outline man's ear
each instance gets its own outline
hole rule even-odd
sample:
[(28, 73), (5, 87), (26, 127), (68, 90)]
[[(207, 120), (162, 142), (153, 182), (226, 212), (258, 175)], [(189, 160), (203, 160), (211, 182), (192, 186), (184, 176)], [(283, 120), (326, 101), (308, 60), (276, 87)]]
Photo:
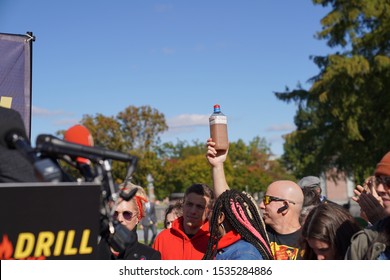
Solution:
[(285, 202), (285, 205), (281, 207), (276, 211), (279, 213), (281, 213), (289, 208), (289, 206), (287, 202)]

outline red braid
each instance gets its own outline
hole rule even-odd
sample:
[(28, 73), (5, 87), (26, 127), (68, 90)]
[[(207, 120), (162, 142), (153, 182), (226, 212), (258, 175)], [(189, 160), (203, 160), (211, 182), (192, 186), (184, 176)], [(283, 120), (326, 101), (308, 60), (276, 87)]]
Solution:
[[(261, 235), (252, 225), (248, 220), (241, 206), (238, 202), (234, 203), (233, 199), (230, 199), (230, 203), (232, 211), (235, 216), (239, 222), (243, 225), (251, 232), (264, 244), (268, 244), (268, 243)], [(265, 246), (267, 250), (271, 254), (272, 254), (270, 250), (269, 246)], [(238, 207), (238, 211), (237, 213), (237, 209)]]
[(148, 200), (143, 197), (139, 196), (136, 195), (135, 198), (137, 205), (137, 206), (139, 210), (138, 219), (141, 220), (144, 216), (143, 208), (142, 206), (142, 202), (147, 202)]

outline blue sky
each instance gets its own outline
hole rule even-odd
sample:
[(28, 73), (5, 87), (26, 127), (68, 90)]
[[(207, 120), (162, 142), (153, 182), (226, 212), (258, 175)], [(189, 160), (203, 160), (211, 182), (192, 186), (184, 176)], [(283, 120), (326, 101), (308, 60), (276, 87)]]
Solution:
[(149, 105), (164, 114), (170, 129), (162, 137), (163, 141), (195, 140), (204, 141), (209, 137), (208, 119), (214, 104), (220, 104), (222, 110), (228, 117), (229, 138), (232, 142), (242, 138), (246, 143), (257, 136), (265, 137), (275, 155), (283, 154), (283, 135), (294, 130), (295, 104), (288, 104), (277, 99), (273, 92), (284, 91), (285, 87), (295, 88), (299, 82), (305, 88), (309, 88), (308, 79), (318, 73), (318, 68), (310, 59), (310, 55), (325, 55), (331, 51), (324, 42), (314, 38), (315, 33), (321, 30), (320, 19), (326, 15), (327, 9), (313, 4), (311, 0), (249, 0), (239, 1), (233, 0), (92, 0), (0, 0), (0, 33), (24, 34), (30, 30), (37, 38), (33, 44), (32, 117), (32, 144), (39, 133), (51, 134), (77, 123), (84, 114), (113, 116), (127, 107)]

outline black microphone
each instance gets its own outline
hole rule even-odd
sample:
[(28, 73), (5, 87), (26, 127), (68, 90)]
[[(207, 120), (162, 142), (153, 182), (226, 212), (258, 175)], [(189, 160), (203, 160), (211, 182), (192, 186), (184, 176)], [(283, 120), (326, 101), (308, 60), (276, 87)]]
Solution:
[(18, 115), (12, 115), (16, 113), (10, 112), (4, 114), (14, 116), (13, 120), (6, 122), (2, 123), (0, 127), (0, 145), (2, 145), (9, 149), (15, 149), (23, 156), (32, 164), (34, 168), (35, 174), (38, 180), (48, 182), (57, 182), (61, 180), (62, 174), (58, 166), (53, 162), (49, 159), (42, 159), (37, 156), (34, 149), (32, 148), (28, 139), (26, 135), (24, 124), (20, 117), (15, 117)]
[(36, 142), (36, 149), (43, 153), (53, 154), (58, 155), (67, 155), (73, 157), (82, 157), (87, 158), (92, 160), (109, 159), (121, 161), (126, 162), (131, 162), (137, 159), (136, 157), (126, 154), (119, 152), (108, 150), (101, 148), (82, 145), (62, 140), (54, 136), (50, 135), (43, 134), (38, 136)]

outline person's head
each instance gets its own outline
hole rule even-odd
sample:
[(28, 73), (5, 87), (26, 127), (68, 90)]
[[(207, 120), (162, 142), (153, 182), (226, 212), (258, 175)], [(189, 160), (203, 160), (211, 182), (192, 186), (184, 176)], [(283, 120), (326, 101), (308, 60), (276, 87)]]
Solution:
[(181, 217), (183, 214), (182, 206), (182, 202), (183, 201), (179, 200), (177, 202), (168, 206), (165, 212), (164, 225), (165, 228), (171, 228), (172, 224), (173, 221), (179, 217)]
[(302, 189), (309, 188), (314, 190), (318, 193), (321, 194), (322, 191), (321, 186), (321, 182), (319, 178), (315, 176), (305, 176), (307, 177), (303, 177), (298, 183), (298, 184)]
[(332, 202), (318, 204), (308, 215), (302, 229), (302, 249), (304, 253), (303, 259), (334, 260), (343, 259), (349, 246), (352, 235), (361, 229), (358, 223), (348, 211), (340, 205)]
[(287, 180), (281, 180), (273, 182), (269, 185), (260, 206), (263, 212), (263, 216), (265, 223), (279, 233), (290, 233), (300, 227), (299, 220), (304, 198), (302, 190), (295, 182)]
[(248, 194), (233, 189), (231, 190), (227, 190), (219, 196), (214, 205), (210, 223), (210, 239), (204, 259), (214, 259), (217, 252), (218, 244), (220, 238), (230, 231), (240, 234), (241, 239), (245, 240), (255, 246), (264, 259), (273, 259), (273, 257), (269, 245), (268, 237), (263, 220), (253, 198)]
[(210, 212), (212, 208), (214, 195), (213, 196), (213, 192), (209, 186), (205, 184), (193, 184), (186, 190), (183, 201), (183, 225), (184, 231), (188, 234), (195, 234), (206, 221)]
[(390, 215), (390, 152), (388, 152), (381, 160), (377, 165), (375, 172), (376, 186), (376, 190), (378, 195), (381, 197), (385, 211), (387, 215)]
[(115, 208), (114, 217), (116, 219), (129, 230), (133, 230), (139, 222), (144, 217), (145, 213), (145, 203), (147, 200), (147, 196), (145, 190), (140, 186), (134, 184), (130, 182), (125, 183), (120, 185), (120, 189), (125, 193), (130, 193), (133, 189), (137, 189), (135, 196), (128, 201), (124, 200), (120, 198)]
[(303, 205), (300, 216), (299, 220), (301, 225), (303, 225), (308, 214), (312, 209), (321, 203), (320, 195), (319, 194), (315, 189), (311, 188), (304, 188), (302, 189), (304, 197)]

